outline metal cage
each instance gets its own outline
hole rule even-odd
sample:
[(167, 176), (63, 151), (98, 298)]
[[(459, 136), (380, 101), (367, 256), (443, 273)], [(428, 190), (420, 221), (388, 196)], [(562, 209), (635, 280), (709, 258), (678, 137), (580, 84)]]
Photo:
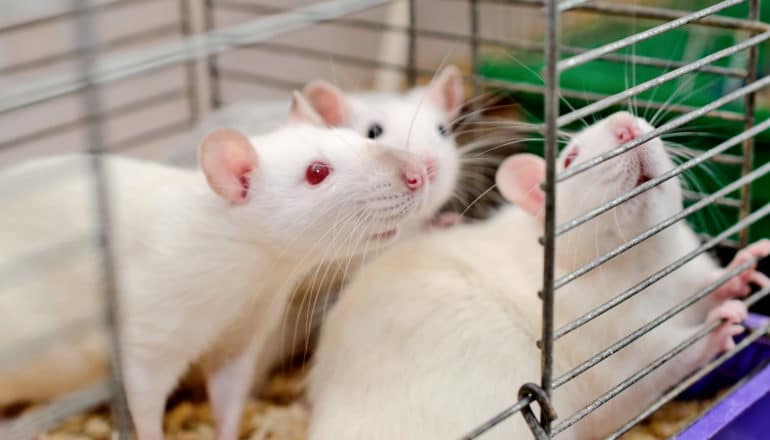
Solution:
[[(0, 139), (0, 163), (9, 163), (31, 154), (49, 154), (61, 141), (86, 146), (95, 153), (114, 152), (157, 157), (155, 146), (189, 130), (205, 110), (221, 106), (232, 96), (257, 87), (257, 96), (281, 93), (300, 87), (307, 78), (295, 68), (299, 63), (328, 63), (345, 67), (355, 80), (363, 82), (377, 74), (379, 84), (414, 84), (421, 78), (430, 77), (438, 59), (422, 59), (421, 48), (451, 45), (454, 58), (463, 58), (471, 73), (466, 79), (476, 93), (504, 90), (540, 94), (544, 104), (542, 123), (533, 125), (533, 130), (543, 134), (547, 168), (544, 186), (546, 197), (542, 299), (542, 376), (539, 385), (512, 384), (511, 406), (468, 433), (467, 439), (476, 438), (509, 417), (525, 417), (536, 438), (553, 438), (715, 329), (718, 323), (706, 326), (649, 365), (639, 365), (639, 370), (577, 413), (551, 420), (547, 401), (560, 387), (707, 295), (747, 265), (724, 275), (675, 307), (565, 373), (553, 375), (553, 342), (629, 299), (695, 257), (721, 244), (746, 245), (749, 227), (769, 215), (770, 204), (751, 211), (751, 183), (770, 174), (770, 163), (755, 163), (754, 136), (770, 128), (770, 120), (755, 121), (756, 94), (770, 84), (770, 77), (758, 77), (758, 47), (770, 39), (770, 25), (759, 21), (760, 0), (721, 0), (699, 10), (676, 10), (600, 0), (468, 0), (421, 2), (413, 0), (328, 0), (290, 7), (282, 2), (250, 2), (234, 0), (178, 1), (75, 0), (55, 11), (0, 26), (0, 38), (11, 40), (50, 25), (70, 30), (76, 38), (72, 46), (0, 66), (0, 112), (0, 126), (7, 128)], [(555, 185), (704, 115), (743, 123), (743, 131), (631, 191), (564, 224), (555, 224)], [(693, 202), (679, 213), (566, 276), (554, 278), (555, 238), (620, 204), (711, 159), (739, 168), (741, 177), (710, 194), (686, 194)], [(556, 174), (557, 134), (575, 121), (621, 104), (644, 92), (694, 72), (704, 72), (737, 79), (741, 85), (705, 106), (668, 105), (675, 117), (648, 134), (562, 173)], [(692, 214), (716, 204), (737, 210), (738, 222), (705, 239), (699, 247), (591, 312), (557, 329), (554, 325), (554, 302), (558, 300), (558, 290), (575, 279)], [(112, 343), (112, 377), (108, 382), (68, 395), (9, 422), (0, 423), (0, 438), (29, 438), (69, 417), (110, 399), (120, 439), (131, 431), (121, 386), (116, 329), (114, 270), (110, 257), (105, 176), (97, 153), (92, 166), (99, 191), (94, 196), (102, 226), (103, 268), (108, 287), (104, 294), (106, 316), (59, 331), (49, 339), (32, 341), (19, 347), (0, 347), (0, 370), (38, 350), (80, 334), (92, 325), (107, 325)], [(630, 86), (621, 93), (607, 95), (559, 87), (561, 74), (597, 59), (626, 64), (627, 58), (616, 51), (684, 26), (727, 29), (739, 36), (740, 42), (689, 63), (638, 56), (633, 62), (666, 70), (655, 79)], [(573, 13), (650, 20), (657, 24), (594, 47), (573, 47), (560, 43), (561, 22), (572, 19)], [(490, 48), (543, 55), (543, 86), (490, 78), (480, 73), (481, 53)], [(321, 46), (291, 35), (328, 25), (361, 38), (366, 48), (392, 37), (400, 49), (396, 58)], [(485, 7), (537, 19), (542, 41), (485, 33), (483, 19)], [(732, 355), (769, 331), (767, 327), (757, 330), (730, 351), (672, 389), (610, 436), (617, 438)], [(465, 30), (441, 28), (419, 13), (422, 6), (454, 12)], [(104, 28), (121, 22), (122, 14), (132, 10), (148, 18), (141, 26), (106, 38)], [(591, 102), (561, 115), (559, 106), (561, 97), (578, 97)], [(749, 4), (748, 16), (738, 19), (715, 15), (738, 4)], [(738, 53), (745, 53), (745, 66), (722, 67), (713, 62)], [(256, 61), (247, 67), (227, 61), (228, 55), (239, 52)], [(745, 299), (751, 306), (770, 293), (766, 287)], [(721, 109), (726, 103), (743, 99), (743, 112)], [(270, 71), (277, 57), (290, 58), (281, 72)], [(385, 7), (401, 8), (397, 18), (387, 15)], [(537, 401), (542, 411), (537, 418), (530, 406)], [(136, 116), (138, 129), (123, 133)], [(655, 102), (638, 101), (636, 105), (660, 108)], [(724, 154), (739, 144), (743, 154)], [(42, 108), (68, 117), (52, 118)], [(36, 121), (27, 128), (19, 121)], [(513, 390), (522, 385), (518, 398)], [(740, 190), (740, 198), (728, 197)]]

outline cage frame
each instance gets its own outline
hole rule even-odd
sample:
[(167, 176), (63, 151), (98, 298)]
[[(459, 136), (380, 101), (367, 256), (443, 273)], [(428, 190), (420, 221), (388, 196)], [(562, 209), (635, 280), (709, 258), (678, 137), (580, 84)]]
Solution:
[[(716, 328), (718, 323), (710, 324), (579, 411), (563, 420), (551, 420), (547, 410), (549, 396), (558, 388), (706, 295), (754, 262), (750, 261), (729, 272), (656, 319), (566, 373), (553, 377), (553, 342), (618, 305), (687, 262), (739, 233), (738, 246), (746, 245), (750, 225), (770, 214), (770, 205), (751, 212), (751, 182), (770, 173), (770, 162), (754, 169), (754, 136), (770, 127), (770, 120), (755, 123), (756, 92), (770, 85), (770, 77), (757, 78), (758, 45), (770, 39), (770, 25), (759, 20), (760, 0), (720, 0), (699, 11), (677, 11), (665, 8), (620, 4), (597, 0), (456, 0), (468, 3), (470, 35), (419, 28), (415, 0), (408, 0), (408, 25), (398, 26), (345, 17), (351, 13), (389, 4), (396, 0), (330, 0), (295, 10), (273, 8), (273, 15), (224, 29), (217, 28), (214, 15), (216, 8), (271, 9), (234, 0), (205, 0), (203, 35), (192, 32), (189, 0), (179, 0), (180, 20), (157, 28), (148, 34), (178, 32), (184, 37), (179, 43), (160, 45), (154, 50), (108, 58), (104, 63), (96, 63), (93, 30), (94, 14), (126, 3), (117, 0), (91, 7), (86, 0), (76, 0), (72, 11), (41, 19), (50, 20), (77, 15), (79, 50), (1, 68), (0, 74), (47, 64), (63, 58), (82, 60), (79, 73), (40, 80), (0, 95), (0, 115), (81, 91), (87, 116), (35, 136), (43, 136), (77, 126), (88, 127), (98, 189), (107, 183), (100, 164), (101, 153), (119, 151), (121, 146), (106, 148), (100, 126), (104, 120), (151, 103), (186, 97), (189, 119), (129, 141), (126, 145), (144, 142), (191, 126), (201, 115), (195, 85), (198, 81), (193, 61), (206, 60), (211, 108), (222, 106), (221, 81), (254, 77), (220, 67), (216, 56), (229, 50), (257, 44), (262, 48), (270, 47), (272, 37), (330, 20), (350, 26), (377, 26), (384, 32), (400, 32), (408, 37), (407, 63), (403, 65), (347, 57), (344, 62), (404, 72), (408, 85), (415, 85), (418, 76), (432, 73), (417, 68), (418, 39), (422, 37), (468, 42), (472, 71), (468, 78), (476, 95), (485, 87), (542, 92), (546, 107), (543, 124), (532, 129), (544, 133), (546, 169), (545, 232), (541, 239), (544, 255), (542, 298), (541, 376), (539, 385), (522, 387), (518, 401), (512, 391), (512, 405), (462, 438), (474, 439), (516, 413), (527, 411), (536, 400), (542, 409), (537, 428), (530, 423), (536, 438), (553, 438)], [(555, 198), (557, 184), (706, 114), (744, 123), (743, 132), (627, 193), (564, 224), (556, 225)], [(560, 174), (556, 174), (557, 136), (564, 127), (582, 117), (606, 109), (648, 90), (692, 72), (726, 75), (742, 79), (746, 84), (703, 107), (668, 106), (682, 114), (647, 134)], [(699, 201), (564, 277), (554, 278), (556, 237), (703, 162), (721, 159), (741, 166), (741, 177), (713, 194), (690, 194)], [(561, 287), (711, 203), (725, 203), (739, 210), (739, 221), (683, 257), (586, 314), (561, 327), (554, 328), (554, 305)], [(691, 62), (671, 63), (660, 59), (640, 57), (638, 64), (676, 68), (648, 82), (609, 96), (594, 96), (594, 103), (560, 116), (559, 99), (575, 91), (559, 89), (560, 74), (594, 59), (626, 62), (614, 51), (686, 25), (713, 27), (748, 33), (744, 41)], [(118, 368), (107, 383), (74, 393), (6, 427), (0, 426), (0, 433), (21, 436), (42, 426), (50, 426), (69, 415), (112, 397), (119, 399), (115, 407), (119, 438), (127, 438), (130, 428)], [(596, 48), (576, 48), (560, 44), (560, 18), (572, 11), (661, 20), (660, 25)], [(484, 2), (540, 9), (547, 24), (544, 43), (505, 41), (480, 37), (480, 8)], [(185, 64), (186, 87), (107, 111), (100, 111), (99, 86), (178, 64)], [(545, 52), (544, 87), (490, 80), (478, 74), (482, 45)], [(657, 399), (648, 408), (609, 436), (615, 439), (728, 358), (770, 331), (767, 326), (755, 331), (736, 346)], [(113, 365), (120, 365), (116, 332), (117, 298), (114, 287), (106, 289), (107, 326), (111, 331)], [(716, 60), (743, 51), (748, 54), (745, 69), (710, 66)], [(103, 232), (110, 218), (101, 217), (105, 276), (114, 285), (108, 234)], [(721, 10), (748, 2), (750, 14), (743, 20), (713, 15)], [(743, 98), (744, 113), (719, 110), (722, 105)], [(121, 46), (150, 35), (130, 35), (100, 47)], [(0, 150), (35, 140), (29, 135), (0, 144)], [(105, 190), (94, 195), (101, 213), (109, 211)], [(769, 294), (770, 288), (762, 289), (744, 300), (750, 306)], [(740, 144), (743, 154), (724, 158), (723, 152)], [(0, 35), (35, 23), (30, 22), (0, 28)], [(740, 188), (740, 199), (726, 199), (727, 195)], [(314, 49), (297, 52), (312, 57)]]

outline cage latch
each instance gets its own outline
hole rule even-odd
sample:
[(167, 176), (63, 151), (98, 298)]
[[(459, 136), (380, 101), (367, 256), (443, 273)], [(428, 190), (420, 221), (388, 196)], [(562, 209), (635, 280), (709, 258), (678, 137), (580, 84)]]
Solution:
[(518, 399), (530, 398), (538, 403), (541, 409), (541, 413), (542, 421), (538, 421), (533, 412), (530, 404), (521, 409), (521, 413), (534, 436), (535, 440), (549, 440), (550, 436), (543, 427), (549, 425), (552, 420), (556, 419), (557, 414), (544, 390), (534, 383), (526, 383), (519, 388)]

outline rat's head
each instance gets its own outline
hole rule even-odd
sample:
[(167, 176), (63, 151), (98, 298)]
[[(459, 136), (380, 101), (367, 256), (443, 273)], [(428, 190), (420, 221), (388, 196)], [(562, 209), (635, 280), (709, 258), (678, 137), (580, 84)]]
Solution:
[(462, 75), (457, 67), (450, 65), (445, 68), (425, 87), (419, 87), (405, 94), (393, 94), (383, 93), (360, 95), (347, 95), (332, 85), (322, 81), (316, 81), (308, 84), (303, 93), (328, 126), (349, 127), (361, 135), (390, 146), (416, 154), (422, 161), (428, 173), (431, 186), (424, 214), (431, 214), (440, 208), (452, 195), (459, 173), (459, 156), (454, 138), (450, 130), (451, 123), (458, 116), (463, 100)]
[[(640, 146), (575, 175), (557, 185), (556, 216), (558, 226), (633, 190), (637, 187), (671, 169), (674, 165), (659, 138), (653, 138)], [(681, 210), (682, 202), (681, 188), (677, 179), (671, 179), (630, 199), (562, 235), (557, 243), (557, 251), (579, 264), (606, 252)], [(575, 166), (608, 152), (654, 129), (648, 122), (627, 112), (618, 112), (578, 132), (557, 158), (557, 175)], [(536, 156), (521, 154), (507, 159), (498, 170), (497, 183), (506, 198), (542, 220), (544, 196), (539, 187), (545, 176), (544, 160)]]
[(426, 172), (418, 158), (407, 152), (389, 148), (361, 136), (348, 129), (329, 129), (312, 125), (313, 119), (299, 115), (295, 96), (290, 124), (267, 135), (249, 139), (237, 131), (230, 129), (216, 129), (205, 138), (200, 147), (200, 164), (210, 186), (230, 207), (230, 217), (249, 238), (269, 243), (289, 254), (307, 254), (326, 259), (344, 257), (383, 247), (393, 241), (403, 221), (415, 216), (423, 203), (428, 185)]

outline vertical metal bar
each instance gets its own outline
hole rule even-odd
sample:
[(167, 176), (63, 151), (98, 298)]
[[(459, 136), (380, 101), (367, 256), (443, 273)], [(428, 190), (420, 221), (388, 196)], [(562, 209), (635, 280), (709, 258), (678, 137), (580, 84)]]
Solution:
[(120, 341), (120, 312), (112, 245), (110, 240), (109, 231), (111, 222), (109, 200), (109, 182), (102, 158), (104, 151), (104, 131), (102, 106), (99, 86), (93, 80), (95, 63), (99, 48), (96, 42), (95, 21), (93, 10), (87, 7), (89, 2), (85, 0), (74, 0), (73, 6), (80, 10), (75, 21), (76, 43), (80, 51), (80, 73), (86, 83), (83, 94), (83, 113), (89, 116), (88, 133), (87, 138), (93, 175), (95, 180), (95, 189), (94, 194), (97, 218), (99, 226), (99, 242), (101, 250), (101, 265), (103, 280), (105, 305), (105, 318), (110, 344), (110, 364), (111, 372), (109, 385), (112, 398), (111, 408), (114, 424), (118, 431), (118, 439), (127, 440), (131, 430), (131, 423), (124, 394)]
[[(470, 44), (471, 66), (471, 76), (473, 96), (476, 97), (480, 95), (479, 84), (477, 77), (479, 70), (479, 9), (478, 0), (470, 0), (470, 26), (471, 40)], [(477, 105), (477, 101), (473, 99), (474, 107)], [(476, 108), (471, 109), (476, 111)]]
[[(207, 63), (209, 90), (210, 105), (213, 110), (220, 107), (222, 103), (221, 94), (221, 86), (219, 70), (216, 55), (212, 55), (207, 58)], [(214, 8), (214, 0), (205, 0), (204, 7), (204, 21), (205, 31), (209, 32), (214, 29), (215, 25)]]
[[(743, 161), (741, 174), (744, 176), (752, 171), (753, 166), (754, 146), (754, 137), (750, 137), (743, 142)], [(746, 95), (744, 99), (744, 108), (745, 114), (744, 129), (749, 130), (754, 126), (756, 93), (752, 92)], [(752, 46), (748, 51), (747, 64), (748, 62), (746, 83), (750, 84), (757, 80), (758, 46)], [(745, 218), (751, 212), (751, 184), (747, 184), (741, 188), (741, 194), (739, 214), (739, 219)], [(758, 20), (759, 16), (759, 0), (749, 0), (749, 20)], [(740, 246), (742, 247), (748, 244), (750, 228), (746, 228), (740, 231), (739, 238)], [(749, 37), (753, 37), (757, 32), (750, 32)]]
[[(199, 116), (198, 87), (197, 68), (198, 63), (193, 60), (189, 60), (185, 65), (185, 76), (190, 125), (192, 126), (197, 120)], [(193, 33), (192, 26), (192, 15), (189, 0), (179, 0), (180, 26), (180, 31), (183, 37), (187, 38)]]
[[(559, 105), (559, 75), (557, 65), (559, 58), (559, 19), (558, 0), (547, 0), (546, 9), (546, 40), (545, 103), (545, 148), (546, 174), (543, 189), (545, 193), (545, 208), (543, 245), (544, 251), (543, 286), (541, 294), (542, 306), (541, 387), (549, 398), (551, 397), (553, 368), (554, 275), (555, 253), (555, 241), (556, 159), (558, 145), (557, 141)], [(541, 409), (541, 422), (545, 431), (550, 435), (551, 421)]]
[(408, 15), (409, 25), (408, 34), (408, 63), (407, 76), (408, 86), (411, 87), (415, 86), (417, 81), (417, 68), (416, 64), (417, 56), (417, 44), (416, 13), (417, 15), (416, 6), (416, 0), (408, 0), (408, 7), (409, 8)]

